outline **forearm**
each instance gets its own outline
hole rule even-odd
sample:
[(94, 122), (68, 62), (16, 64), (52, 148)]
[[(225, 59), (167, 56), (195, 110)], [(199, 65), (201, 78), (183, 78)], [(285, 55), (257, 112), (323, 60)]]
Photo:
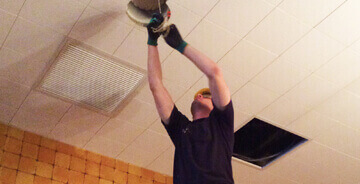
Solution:
[(226, 84), (221, 70), (214, 61), (213, 61), (205, 55), (199, 51), (189, 45), (188, 44), (185, 48), (185, 49), (183, 54), (195, 64), (207, 77), (209, 81), (209, 87), (212, 94), (212, 98), (214, 102), (215, 106), (221, 110), (230, 102), (230, 92)]
[(147, 65), (148, 71), (148, 79), (150, 87), (152, 90), (156, 88), (157, 86), (162, 85), (162, 73), (161, 66), (158, 49), (157, 48), (156, 46), (148, 45), (148, 61)]
[(216, 77), (216, 75), (221, 74), (220, 71), (220, 69), (214, 61), (213, 61), (204, 54), (191, 46), (192, 45), (187, 45), (184, 50), (183, 54), (191, 61), (210, 79)]
[(164, 86), (162, 82), (162, 76), (161, 65), (158, 50), (156, 46), (149, 45), (148, 48), (148, 77), (150, 88), (154, 98), (157, 110), (161, 118), (165, 124), (168, 124), (172, 109), (173, 109), (174, 105), (174, 103), (170, 95)]

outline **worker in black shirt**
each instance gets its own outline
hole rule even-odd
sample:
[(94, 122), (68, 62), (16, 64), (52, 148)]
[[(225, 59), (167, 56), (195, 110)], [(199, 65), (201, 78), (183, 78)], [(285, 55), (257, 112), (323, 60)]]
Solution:
[(167, 43), (184, 55), (198, 67), (207, 77), (209, 81), (209, 88), (201, 90), (195, 94), (194, 100), (191, 105), (191, 112), (193, 116), (193, 121), (191, 121), (178, 110), (169, 94), (162, 83), (162, 74), (157, 45), (157, 39), (163, 33), (154, 32), (154, 28), (160, 26), (164, 19), (160, 14), (155, 14), (148, 25), (148, 77), (150, 88), (154, 97), (157, 109), (163, 124), (175, 146), (175, 152), (173, 178), (174, 184), (233, 184), (231, 160), (233, 150), (234, 138), (234, 113), (229, 90), (225, 82), (221, 71), (216, 63), (184, 41), (181, 37), (175, 25), (169, 27), (169, 31), (164, 38)]

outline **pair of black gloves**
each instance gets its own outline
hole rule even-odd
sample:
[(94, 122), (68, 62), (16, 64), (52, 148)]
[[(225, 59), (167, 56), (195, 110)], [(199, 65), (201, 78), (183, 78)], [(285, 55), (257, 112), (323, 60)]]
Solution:
[[(169, 32), (164, 38), (167, 44), (181, 53), (183, 53), (185, 48), (187, 44), (182, 38), (178, 30), (174, 24), (173, 24), (169, 26)], [(153, 29), (158, 27), (163, 23), (164, 19), (164, 18), (161, 14), (157, 13), (152, 16), (152, 18), (147, 26), (148, 34), (148, 40), (147, 44), (150, 45), (157, 46), (157, 41), (161, 34), (164, 34), (161, 32), (154, 32)]]

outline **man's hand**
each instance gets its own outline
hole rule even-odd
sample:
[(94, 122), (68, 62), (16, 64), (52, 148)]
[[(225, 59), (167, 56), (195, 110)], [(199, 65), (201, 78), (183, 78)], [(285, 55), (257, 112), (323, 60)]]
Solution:
[(173, 24), (169, 26), (169, 33), (164, 37), (167, 44), (173, 48), (177, 50), (181, 53), (183, 53), (185, 48), (187, 45), (187, 44), (182, 38), (178, 30), (174, 24)]
[(157, 28), (163, 23), (164, 19), (164, 18), (161, 14), (157, 13), (155, 14), (153, 14), (152, 18), (147, 26), (148, 34), (148, 40), (147, 44), (150, 45), (157, 46), (157, 41), (161, 33), (159, 32), (154, 32), (153, 28)]

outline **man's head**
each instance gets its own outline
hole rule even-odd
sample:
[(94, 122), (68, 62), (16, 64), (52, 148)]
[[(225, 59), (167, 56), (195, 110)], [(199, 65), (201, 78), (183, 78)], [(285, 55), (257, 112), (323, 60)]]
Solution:
[[(208, 116), (213, 108), (213, 102), (212, 104), (211, 94), (209, 88), (203, 88), (196, 93), (194, 97), (194, 100), (191, 105), (191, 112), (193, 116), (194, 119), (198, 119), (202, 117), (207, 115)], [(196, 116), (201, 116), (199, 117), (194, 117)]]

